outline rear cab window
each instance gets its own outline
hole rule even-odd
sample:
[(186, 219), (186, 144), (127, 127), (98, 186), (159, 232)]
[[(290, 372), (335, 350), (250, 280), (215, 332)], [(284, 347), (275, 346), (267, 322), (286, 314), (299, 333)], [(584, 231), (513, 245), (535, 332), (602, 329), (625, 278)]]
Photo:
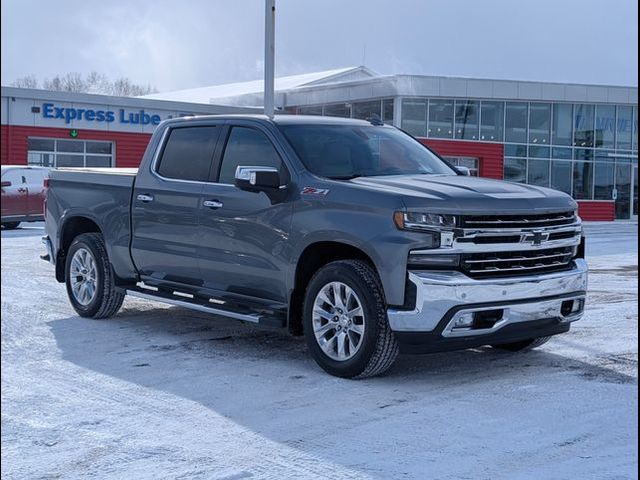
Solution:
[(218, 126), (195, 126), (191, 127), (177, 127), (170, 130), (158, 164), (155, 170), (159, 175), (167, 179), (206, 182), (209, 178), (216, 144), (220, 129)]

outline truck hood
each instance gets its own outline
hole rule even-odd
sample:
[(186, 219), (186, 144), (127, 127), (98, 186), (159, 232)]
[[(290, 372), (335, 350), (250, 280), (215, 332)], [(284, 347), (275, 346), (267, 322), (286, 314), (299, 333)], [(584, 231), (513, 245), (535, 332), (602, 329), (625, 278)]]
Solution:
[(574, 210), (578, 205), (569, 195), (552, 189), (510, 182), (467, 176), (439, 175), (403, 175), (392, 176), (363, 177), (351, 180), (350, 183), (367, 189), (383, 191), (401, 196), (404, 205), (410, 210), (428, 210), (440, 213), (494, 214), (512, 213), (517, 214), (530, 214)]

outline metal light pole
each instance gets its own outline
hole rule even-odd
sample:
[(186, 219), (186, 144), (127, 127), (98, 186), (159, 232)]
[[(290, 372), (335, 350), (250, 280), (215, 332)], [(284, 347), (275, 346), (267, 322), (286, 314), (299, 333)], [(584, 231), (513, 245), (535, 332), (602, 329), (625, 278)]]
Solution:
[(264, 70), (264, 114), (271, 118), (274, 116), (274, 85), (275, 63), (275, 0), (265, 0), (265, 47)]

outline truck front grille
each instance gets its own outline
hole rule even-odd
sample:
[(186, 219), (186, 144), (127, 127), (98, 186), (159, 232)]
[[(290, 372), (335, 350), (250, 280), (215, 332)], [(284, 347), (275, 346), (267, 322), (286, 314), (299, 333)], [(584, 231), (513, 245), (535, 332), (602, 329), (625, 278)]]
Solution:
[(475, 278), (543, 274), (568, 268), (577, 251), (575, 246), (555, 248), (505, 252), (493, 252), (471, 253), (462, 255), (462, 269), (469, 276)]
[(515, 215), (465, 216), (461, 219), (462, 227), (472, 229), (505, 229), (540, 228), (544, 227), (568, 225), (574, 224), (577, 220), (575, 212), (571, 211), (547, 214), (523, 215)]

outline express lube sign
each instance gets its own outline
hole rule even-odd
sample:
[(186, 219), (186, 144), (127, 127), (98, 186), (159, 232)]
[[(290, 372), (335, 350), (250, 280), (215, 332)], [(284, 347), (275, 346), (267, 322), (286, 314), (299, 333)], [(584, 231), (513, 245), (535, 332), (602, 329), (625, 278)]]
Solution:
[(162, 120), (159, 114), (149, 114), (143, 109), (135, 111), (129, 111), (125, 109), (120, 109), (116, 111), (86, 108), (81, 108), (59, 107), (52, 103), (44, 103), (42, 106), (42, 114), (43, 118), (64, 120), (66, 124), (70, 124), (73, 120), (101, 123), (109, 123), (116, 122), (121, 124), (142, 125), (158, 125)]

